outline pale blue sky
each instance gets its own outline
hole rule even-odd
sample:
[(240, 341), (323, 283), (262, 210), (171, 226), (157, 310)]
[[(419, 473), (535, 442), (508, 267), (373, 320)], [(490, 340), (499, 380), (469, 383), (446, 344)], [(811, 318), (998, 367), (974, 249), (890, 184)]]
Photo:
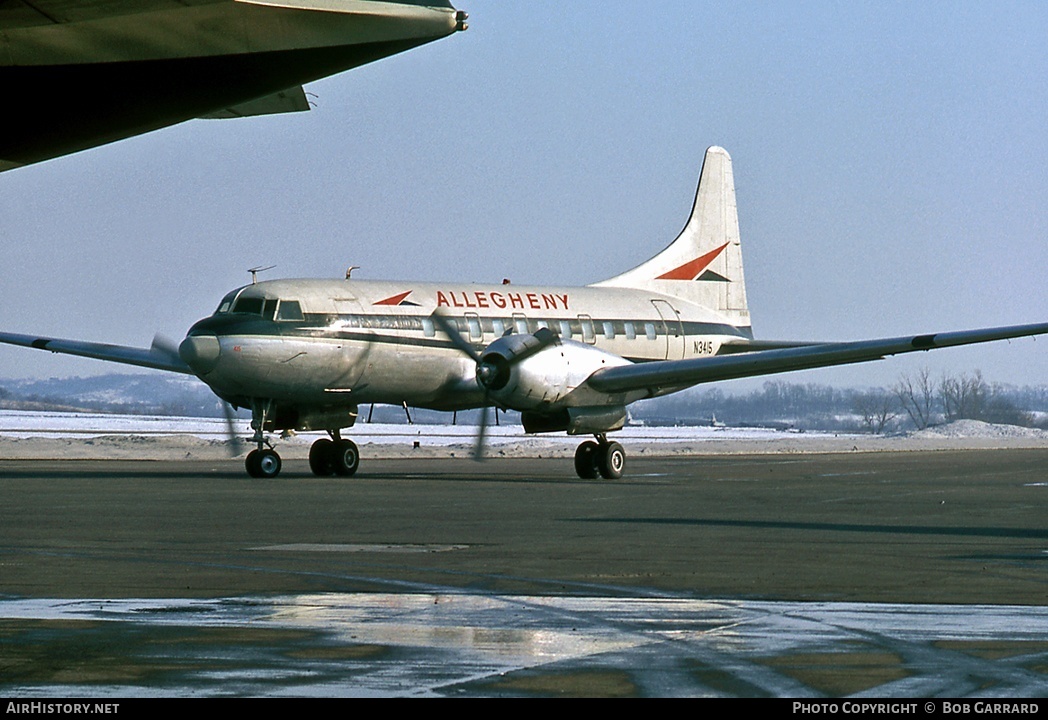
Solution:
[[(674, 238), (690, 209), (703, 151), (717, 143), (733, 155), (750, 305), (757, 336), (778, 339), (852, 339), (1048, 320), (1044, 272), (1048, 264), (1048, 7), (1042, 3), (658, 3), (460, 0), (471, 17), (469, 31), (307, 87), (318, 106), (310, 113), (229, 121), (199, 121), (0, 175), (0, 228), (8, 251), (0, 268), (3, 330), (147, 346), (155, 330), (179, 339), (193, 321), (211, 312), (224, 292), (248, 281), (246, 267), (274, 264), (266, 277), (341, 276), (348, 264), (363, 266), (355, 277), (574, 285), (601, 280), (645, 260)], [(982, 370), (989, 381), (1048, 383), (1048, 340), (936, 352), (864, 366), (786, 375), (781, 379), (834, 384), (890, 384), (902, 372), (926, 365), (936, 372)], [(89, 375), (121, 369), (101, 363), (5, 347), (0, 350), (0, 377)]]

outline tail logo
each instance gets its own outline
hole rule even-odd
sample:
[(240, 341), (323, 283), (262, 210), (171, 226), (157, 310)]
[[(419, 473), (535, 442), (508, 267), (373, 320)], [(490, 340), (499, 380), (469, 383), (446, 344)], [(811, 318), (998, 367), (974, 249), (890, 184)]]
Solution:
[(655, 278), (662, 280), (682, 280), (701, 281), (730, 282), (730, 280), (722, 275), (707, 269), (710, 264), (727, 248), (730, 243), (726, 243), (701, 256), (663, 274)]

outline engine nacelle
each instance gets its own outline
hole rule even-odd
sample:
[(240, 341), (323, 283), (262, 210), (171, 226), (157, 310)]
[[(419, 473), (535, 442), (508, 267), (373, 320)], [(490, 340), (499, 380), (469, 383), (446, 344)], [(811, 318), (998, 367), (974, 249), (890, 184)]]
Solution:
[(570, 340), (550, 341), (531, 335), (512, 335), (498, 339), (485, 349), (478, 367), (478, 380), (486, 388), (489, 397), (502, 407), (522, 411), (536, 410), (544, 411), (557, 407), (622, 404), (621, 398), (608, 396), (580, 386), (598, 369), (628, 364), (627, 360), (589, 345)]
[(609, 405), (598, 407), (567, 407), (545, 413), (538, 411), (525, 411), (521, 413), (521, 420), (525, 433), (566, 432), (570, 435), (601, 433), (622, 429), (627, 418), (625, 406)]

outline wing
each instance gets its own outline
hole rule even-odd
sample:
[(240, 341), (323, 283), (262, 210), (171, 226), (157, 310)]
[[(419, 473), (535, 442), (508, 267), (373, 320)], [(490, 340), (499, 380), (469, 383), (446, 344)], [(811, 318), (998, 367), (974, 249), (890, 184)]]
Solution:
[(283, 0), (0, 0), (0, 85), (8, 98), (24, 99), (4, 104), (4, 131), (0, 136), (0, 171), (82, 150), (200, 117), (228, 117), (308, 110), (301, 85), (431, 42), (465, 28), (465, 16), (443, 0)]
[(653, 396), (703, 383), (877, 360), (892, 355), (1043, 334), (1048, 333), (1048, 323), (1033, 324), (853, 342), (829, 343), (674, 361), (661, 361), (606, 368), (594, 372), (587, 380), (587, 385), (598, 392), (613, 393), (646, 390)]
[(178, 356), (177, 351), (159, 338), (155, 338), (150, 348), (138, 348), (114, 345), (9, 333), (0, 333), (0, 342), (15, 345), (49, 351), (55, 353), (67, 354), (179, 373), (193, 374), (192, 370)]

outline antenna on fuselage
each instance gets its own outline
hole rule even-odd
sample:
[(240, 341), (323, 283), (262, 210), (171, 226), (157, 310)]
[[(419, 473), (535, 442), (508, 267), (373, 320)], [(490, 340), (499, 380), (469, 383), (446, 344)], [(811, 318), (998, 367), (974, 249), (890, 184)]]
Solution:
[(347, 268), (345, 275), (345, 279), (349, 280), (351, 277), (352, 271), (356, 269), (358, 269), (362, 266), (352, 266), (352, 265)]
[(257, 273), (272, 269), (276, 266), (257, 266), (248, 270), (252, 277), (252, 284), (257, 284)]

